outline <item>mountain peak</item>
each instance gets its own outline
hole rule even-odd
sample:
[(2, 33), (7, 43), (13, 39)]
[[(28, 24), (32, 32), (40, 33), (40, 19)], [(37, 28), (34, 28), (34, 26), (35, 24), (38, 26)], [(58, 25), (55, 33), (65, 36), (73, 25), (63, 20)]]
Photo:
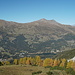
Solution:
[(51, 24), (55, 24), (56, 25), (57, 24), (58, 26), (58, 22), (53, 19), (52, 20), (48, 20), (44, 18), (41, 19), (37, 21), (40, 22)]
[(56, 22), (54, 19), (50, 20), (48, 20), (44, 18), (43, 18), (38, 21), (49, 22)]
[(43, 22), (47, 22), (48, 21), (44, 18), (41, 19), (37, 21)]
[(43, 18), (41, 19), (39, 20), (41, 21), (48, 21), (44, 18)]

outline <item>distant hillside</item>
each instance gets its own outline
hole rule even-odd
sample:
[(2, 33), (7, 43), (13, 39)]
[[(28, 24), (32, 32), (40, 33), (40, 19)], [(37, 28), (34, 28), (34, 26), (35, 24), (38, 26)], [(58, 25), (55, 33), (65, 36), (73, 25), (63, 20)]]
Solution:
[(71, 50), (70, 50), (59, 53), (52, 58), (63, 58), (70, 59), (74, 57), (75, 55), (75, 49)]
[(4, 58), (5, 56), (5, 59), (7, 55), (8, 57), (15, 56), (20, 56), (20, 53), (24, 53), (23, 54), (25, 53), (25, 55), (28, 53), (35, 53), (39, 52), (40, 53), (55, 52), (59, 51), (60, 53), (62, 50), (66, 51), (64, 50), (74, 49), (75, 47), (75, 26), (65, 25), (59, 23), (54, 20), (52, 20), (40, 19), (40, 20), (28, 23), (18, 23), (9, 21), (1, 20), (0, 21), (0, 50), (1, 54), (0, 58)]

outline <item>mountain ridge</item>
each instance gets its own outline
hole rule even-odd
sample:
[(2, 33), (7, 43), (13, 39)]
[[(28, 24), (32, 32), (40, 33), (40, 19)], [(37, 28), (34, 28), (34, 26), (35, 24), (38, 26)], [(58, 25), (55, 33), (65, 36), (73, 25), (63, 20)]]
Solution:
[(8, 53), (13, 54), (14, 54), (18, 52), (19, 54), (22, 51), (26, 52), (26, 51), (30, 53), (31, 51), (31, 53), (34, 52), (34, 53), (37, 52), (57, 52), (57, 51), (61, 52), (61, 51), (73, 48), (75, 48), (75, 26), (65, 25), (59, 23), (54, 20), (51, 20), (42, 19), (28, 23), (20, 23), (8, 21), (2, 20), (0, 20), (0, 43), (1, 41), (0, 45), (0, 49), (1, 47), (0, 51), (10, 52)]
[[(0, 22), (2, 21), (9, 22), (16, 23), (20, 24), (18, 23), (23, 24), (25, 24), (34, 22), (41, 21), (41, 22), (48, 21), (46, 22), (51, 21), (61, 24), (61, 23), (58, 22), (53, 19), (52, 20), (48, 20), (44, 18), (42, 18), (40, 19), (35, 21), (22, 23), (14, 21), (9, 21), (1, 19), (0, 18)], [(67, 24), (63, 24), (61, 25), (65, 25)]]

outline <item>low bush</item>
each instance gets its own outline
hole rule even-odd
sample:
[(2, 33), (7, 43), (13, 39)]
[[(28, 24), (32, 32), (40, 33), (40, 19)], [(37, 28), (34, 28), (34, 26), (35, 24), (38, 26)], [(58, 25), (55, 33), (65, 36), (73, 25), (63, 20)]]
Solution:
[[(60, 67), (58, 66), (52, 67), (48, 66), (45, 68), (50, 68), (50, 70), (65, 70), (67, 74), (70, 74), (75, 75), (75, 71), (71, 68)], [(51, 72), (46, 73), (49, 75), (51, 75)]]
[(1, 61), (0, 64), (1, 67), (3, 65)]
[(75, 72), (72, 68), (68, 68), (64, 70), (67, 72), (65, 73), (75, 75)]
[(38, 72), (33, 72), (32, 75), (39, 74), (43, 72), (41, 71), (36, 71)]
[(44, 68), (53, 68), (51, 66), (47, 66)]
[(39, 66), (35, 64), (34, 64), (31, 66)]
[(45, 73), (48, 75), (52, 75), (53, 73), (49, 71), (50, 72)]
[(52, 67), (49, 69), (54, 70), (65, 70), (65, 68), (64, 67), (54, 66), (56, 67)]

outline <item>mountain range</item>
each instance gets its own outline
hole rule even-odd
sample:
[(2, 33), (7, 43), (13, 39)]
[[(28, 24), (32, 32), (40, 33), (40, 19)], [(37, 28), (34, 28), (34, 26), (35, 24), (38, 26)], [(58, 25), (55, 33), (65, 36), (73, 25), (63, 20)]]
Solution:
[(10, 21), (0, 20), (0, 58), (3, 58), (7, 56), (8, 59), (11, 56), (20, 55), (20, 53), (26, 53), (24, 54), (29, 53), (54, 53), (61, 52), (66, 50), (73, 49), (75, 48), (75, 26), (61, 24), (55, 21), (55, 20), (51, 20), (41, 19), (33, 22), (27, 23), (19, 23)]

